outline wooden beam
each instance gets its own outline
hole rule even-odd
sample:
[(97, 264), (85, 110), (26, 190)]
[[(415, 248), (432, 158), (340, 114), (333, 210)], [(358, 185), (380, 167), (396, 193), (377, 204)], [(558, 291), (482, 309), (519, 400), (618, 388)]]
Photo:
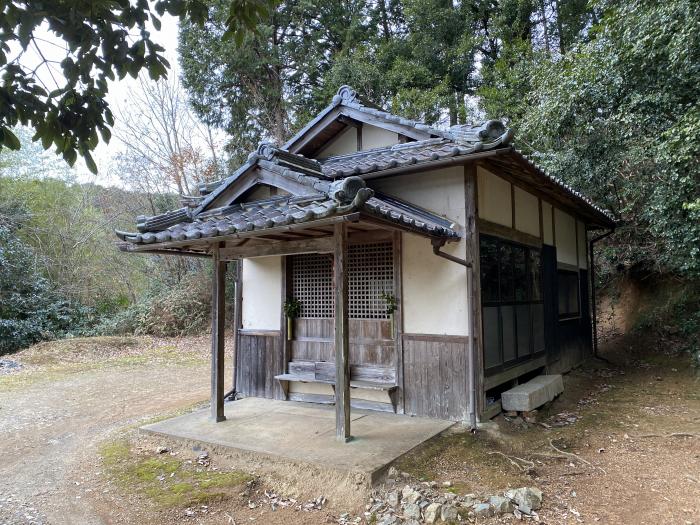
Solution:
[(380, 229), (371, 230), (348, 231), (348, 240), (349, 244), (387, 241), (391, 241), (396, 234), (401, 234), (397, 231)]
[(496, 236), (530, 246), (539, 248), (542, 244), (542, 239), (532, 235), (504, 226), (482, 219), (478, 219), (478, 225), (479, 231), (486, 234)]
[(225, 421), (224, 408), (224, 367), (225, 345), (225, 279), (227, 263), (220, 258), (220, 249), (218, 243), (212, 249), (213, 263), (212, 294), (212, 325), (211, 336), (212, 340), (211, 353), (211, 419), (217, 422)]
[(395, 339), (396, 365), (396, 380), (398, 387), (396, 407), (399, 414), (405, 414), (405, 396), (403, 346), (403, 298), (402, 275), (402, 234), (399, 232), (393, 232), (393, 254), (394, 276), (394, 293), (398, 307), (394, 314), (394, 327), (395, 331), (392, 335)]
[(350, 378), (349, 355), (349, 314), (348, 309), (349, 297), (348, 292), (347, 257), (348, 246), (347, 239), (347, 224), (342, 223), (334, 225), (334, 264), (335, 298), (335, 372), (336, 379), (335, 388), (336, 432), (337, 439), (343, 442), (351, 441), (350, 422)]
[[(171, 255), (187, 257), (211, 258), (211, 254), (203, 252), (197, 252), (181, 251), (162, 249), (156, 249), (152, 250), (145, 250), (132, 252), (135, 253), (147, 255)], [(132, 250), (126, 250), (130, 252)]]
[(314, 141), (315, 138), (324, 131), (326, 127), (332, 123), (339, 115), (339, 109), (336, 107), (316, 123), (309, 129), (306, 130), (303, 135), (296, 140), (294, 144), (289, 145), (289, 151), (292, 153), (298, 153), (302, 150), (309, 144)]
[(226, 260), (231, 259), (260, 257), (274, 255), (289, 255), (307, 253), (331, 253), (334, 249), (333, 237), (326, 237), (324, 238), (318, 238), (301, 240), (279, 241), (261, 245), (250, 245), (243, 247), (226, 248), (221, 250), (221, 257)]
[[(283, 308), (280, 313), (280, 346), (282, 353), (278, 367), (278, 374), (286, 374), (291, 352), (291, 346), (290, 335), (288, 331), (288, 321)], [(292, 297), (291, 292), (291, 286), (292, 282), (291, 275), (291, 263), (286, 255), (281, 257), (281, 298), (282, 306)], [(275, 392), (279, 399), (287, 400), (289, 392), (289, 382), (284, 382), (276, 381)]]

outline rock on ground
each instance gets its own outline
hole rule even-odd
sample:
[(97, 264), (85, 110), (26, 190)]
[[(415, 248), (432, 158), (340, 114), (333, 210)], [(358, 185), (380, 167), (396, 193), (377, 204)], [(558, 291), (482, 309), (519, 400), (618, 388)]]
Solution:
[(515, 502), (522, 511), (529, 514), (531, 510), (536, 510), (541, 507), (542, 499), (542, 493), (540, 489), (532, 487), (524, 487), (516, 489), (511, 489), (505, 492), (505, 497)]

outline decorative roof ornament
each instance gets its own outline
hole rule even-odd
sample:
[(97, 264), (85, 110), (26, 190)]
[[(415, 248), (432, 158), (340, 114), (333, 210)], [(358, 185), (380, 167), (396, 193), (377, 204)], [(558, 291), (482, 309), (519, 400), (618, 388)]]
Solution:
[(372, 197), (374, 193), (371, 189), (366, 187), (365, 181), (361, 178), (357, 176), (352, 176), (331, 183), (328, 195), (340, 204), (353, 204), (358, 205), (362, 204)]
[(351, 104), (359, 104), (359, 99), (357, 93), (353, 88), (347, 85), (342, 85), (339, 89), (337, 93), (333, 98), (333, 103), (337, 105), (340, 104), (350, 105)]
[(507, 129), (505, 125), (502, 121), (498, 120), (488, 120), (479, 127), (477, 131), (478, 136), (483, 140), (496, 139), (500, 137), (506, 133)]
[(259, 144), (259, 145), (255, 153), (260, 157), (268, 160), (272, 160), (277, 150), (273, 143), (268, 142), (264, 141)]

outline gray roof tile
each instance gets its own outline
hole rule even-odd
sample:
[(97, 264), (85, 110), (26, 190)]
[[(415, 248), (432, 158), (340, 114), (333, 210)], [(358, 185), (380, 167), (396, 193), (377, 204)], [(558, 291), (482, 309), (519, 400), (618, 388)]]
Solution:
[(279, 197), (261, 201), (233, 205), (202, 213), (194, 217), (189, 209), (185, 208), (154, 217), (146, 218), (139, 223), (139, 233), (116, 232), (119, 238), (131, 244), (148, 244), (199, 239), (272, 228), (282, 225), (299, 224), (328, 217), (344, 215), (355, 212), (362, 212), (429, 236), (451, 239), (458, 239), (461, 235), (451, 227), (450, 221), (405, 203), (386, 197), (375, 195), (373, 191), (365, 186), (364, 180), (354, 177), (350, 177), (332, 184), (326, 183), (326, 191), (311, 196), (297, 197)]
[[(184, 208), (153, 217), (137, 217), (137, 233), (117, 232), (119, 237), (128, 242), (142, 244), (211, 237), (299, 223), (354, 211), (363, 211), (403, 225), (427, 234), (447, 238), (460, 236), (445, 219), (387, 196), (373, 195), (358, 176), (391, 169), (429, 163), (472, 154), (482, 151), (501, 148), (521, 157), (538, 173), (552, 184), (564, 190), (574, 199), (584, 203), (613, 221), (612, 215), (557, 178), (548, 175), (530, 159), (511, 146), (512, 133), (501, 121), (493, 120), (478, 124), (454, 126), (444, 130), (398, 116), (364, 103), (350, 87), (343, 85), (333, 99), (333, 103), (284, 146), (285, 149), (336, 106), (343, 105), (391, 123), (414, 128), (427, 133), (432, 138), (316, 160), (263, 143), (238, 170), (225, 179), (199, 186), (202, 197), (188, 200)], [(311, 196), (279, 198), (206, 210), (207, 206), (236, 179), (242, 176), (258, 165), (311, 188), (317, 193)], [(347, 202), (342, 190), (349, 181), (354, 188), (352, 202)]]

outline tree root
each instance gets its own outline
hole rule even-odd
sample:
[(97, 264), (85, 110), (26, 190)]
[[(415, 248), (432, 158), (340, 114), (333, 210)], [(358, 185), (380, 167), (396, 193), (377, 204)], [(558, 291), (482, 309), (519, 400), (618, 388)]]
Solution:
[(559, 454), (542, 453), (538, 452), (534, 452), (530, 455), (534, 455), (554, 459), (564, 459), (569, 460), (573, 459), (590, 467), (594, 469), (598, 469), (605, 474), (608, 474), (603, 468), (593, 464), (574, 453), (564, 451), (555, 446), (552, 439), (550, 439), (549, 442), (550, 447), (555, 450)]
[(675, 432), (677, 433), (663, 434), (653, 434), (633, 435), (630, 437), (639, 438), (681, 438), (686, 437), (695, 438), (700, 437), (700, 434), (696, 434), (684, 432)]
[(594, 465), (586, 460), (577, 455), (573, 453), (567, 452), (560, 449), (555, 446), (552, 439), (550, 439), (549, 442), (550, 447), (552, 448), (560, 454), (567, 457), (575, 459), (589, 466), (594, 467)]
[[(533, 461), (528, 460), (521, 458), (513, 456), (509, 456), (503, 453), (496, 451), (492, 452), (489, 452), (488, 455), (499, 455), (505, 458), (521, 472), (526, 473), (532, 469), (534, 469), (535, 465)], [(517, 462), (523, 463), (521, 464)]]

